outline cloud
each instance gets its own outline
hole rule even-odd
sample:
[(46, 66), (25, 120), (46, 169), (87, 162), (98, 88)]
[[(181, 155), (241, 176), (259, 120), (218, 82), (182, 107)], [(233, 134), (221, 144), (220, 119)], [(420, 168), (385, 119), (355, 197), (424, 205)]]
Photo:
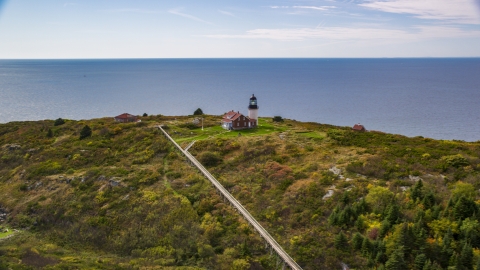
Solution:
[(71, 2), (66, 2), (66, 4), (65, 2), (63, 6), (65, 7), (70, 6), (74, 6), (79, 4)]
[(176, 9), (172, 9), (168, 11), (169, 13), (183, 17), (196, 21), (212, 25), (212, 23), (199, 18), (191, 15), (179, 12), (180, 11)]
[(118, 9), (106, 10), (106, 12), (111, 13), (134, 13), (151, 14), (157, 14), (161, 13), (161, 12), (153, 10), (141, 9), (123, 8), (125, 9)]
[(414, 40), (430, 38), (448, 38), (471, 37), (480, 37), (480, 31), (465, 31), (456, 27), (440, 26), (415, 26), (410, 31), (394, 29), (389, 29), (361, 27), (331, 27), (309, 28), (268, 29), (256, 29), (248, 31), (244, 34), (236, 35), (205, 35), (204, 37), (224, 39), (264, 39), (288, 41), (311, 39), (346, 40)]
[(330, 9), (337, 8), (334, 6), (270, 6), (270, 8), (275, 9), (309, 9), (314, 10), (325, 11)]
[(308, 9), (324, 11), (331, 9), (336, 8), (335, 6), (293, 6), (293, 8), (302, 9)]
[(236, 17), (233, 13), (221, 10), (218, 10), (218, 12), (222, 13), (222, 14), (234, 17)]
[(425, 19), (440, 20), (444, 20), (456, 23), (469, 24), (480, 24), (480, 14), (476, 7), (475, 0), (369, 0), (368, 2), (359, 4), (360, 6), (372, 9), (391, 13), (406, 14), (411, 14), (418, 18)]

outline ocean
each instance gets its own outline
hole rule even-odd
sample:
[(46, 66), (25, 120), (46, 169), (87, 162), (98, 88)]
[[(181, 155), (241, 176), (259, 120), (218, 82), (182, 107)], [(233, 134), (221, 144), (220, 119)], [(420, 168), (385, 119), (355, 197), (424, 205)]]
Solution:
[(480, 141), (480, 58), (428, 58), (424, 59), (124, 59), (102, 60), (0, 60), (0, 122), (64, 118), (69, 119), (86, 119), (104, 117), (112, 117), (125, 112), (136, 114), (188, 115), (200, 107), (207, 114), (220, 115), (233, 109), (247, 114), (248, 100), (253, 93), (258, 98), (259, 115), (264, 117), (279, 116), (291, 119), (345, 126), (361, 123), (368, 129), (410, 136), (421, 136), (439, 139), (450, 139), (470, 141)]

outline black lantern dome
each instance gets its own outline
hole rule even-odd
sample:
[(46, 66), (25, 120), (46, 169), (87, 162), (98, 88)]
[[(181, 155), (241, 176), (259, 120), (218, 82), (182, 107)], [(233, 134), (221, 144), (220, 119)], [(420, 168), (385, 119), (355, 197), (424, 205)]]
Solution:
[(257, 99), (254, 95), (253, 93), (250, 99), (249, 106), (248, 108), (251, 109), (258, 109), (257, 100)]

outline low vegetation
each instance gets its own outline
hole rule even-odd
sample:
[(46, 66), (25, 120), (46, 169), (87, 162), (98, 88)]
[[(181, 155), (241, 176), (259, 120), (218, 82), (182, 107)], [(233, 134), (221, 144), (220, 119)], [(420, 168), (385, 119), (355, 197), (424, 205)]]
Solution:
[[(193, 117), (144, 116), (138, 123), (116, 123), (107, 118), (82, 121), (63, 120), (64, 124), (56, 125), (54, 121), (14, 122), (0, 125), (0, 209), (5, 209), (7, 216), (0, 226), (18, 229), (14, 236), (0, 241), (0, 269), (32, 269), (44, 267), (50, 269), (90, 268), (109, 269), (274, 269), (276, 261), (253, 230), (216, 192), (209, 182), (191, 167), (154, 126), (161, 123), (175, 140), (184, 147), (195, 141), (189, 151), (235, 196), (304, 269), (341, 269), (342, 262), (354, 269), (480, 269), (480, 216), (478, 191), (480, 187), (480, 143), (435, 140), (419, 137), (412, 138), (378, 132), (353, 132), (350, 128), (261, 117), (257, 130), (227, 131), (219, 127), (220, 117), (204, 115), (203, 130)], [(91, 129), (90, 136), (80, 136), (85, 126)]]

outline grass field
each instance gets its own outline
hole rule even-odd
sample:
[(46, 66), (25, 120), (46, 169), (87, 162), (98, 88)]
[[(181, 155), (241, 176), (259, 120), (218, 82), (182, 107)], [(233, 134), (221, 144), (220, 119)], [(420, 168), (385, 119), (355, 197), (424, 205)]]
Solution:
[(0, 232), (0, 239), (1, 239), (8, 236), (13, 234), (14, 232), (13, 230), (9, 229), (8, 232)]
[[(182, 137), (175, 136), (170, 130), (169, 133), (173, 135), (173, 137), (177, 143), (188, 142), (195, 140), (202, 140), (213, 137), (218, 138), (230, 138), (240, 136), (257, 136), (264, 135), (276, 132), (283, 132), (286, 130), (286, 126), (273, 124), (269, 118), (268, 120), (259, 118), (259, 127), (253, 129), (249, 129), (230, 131), (224, 129), (220, 126), (207, 127), (202, 130), (201, 128), (190, 130), (188, 131), (190, 136)], [(180, 130), (176, 130), (174, 131), (181, 132)]]

